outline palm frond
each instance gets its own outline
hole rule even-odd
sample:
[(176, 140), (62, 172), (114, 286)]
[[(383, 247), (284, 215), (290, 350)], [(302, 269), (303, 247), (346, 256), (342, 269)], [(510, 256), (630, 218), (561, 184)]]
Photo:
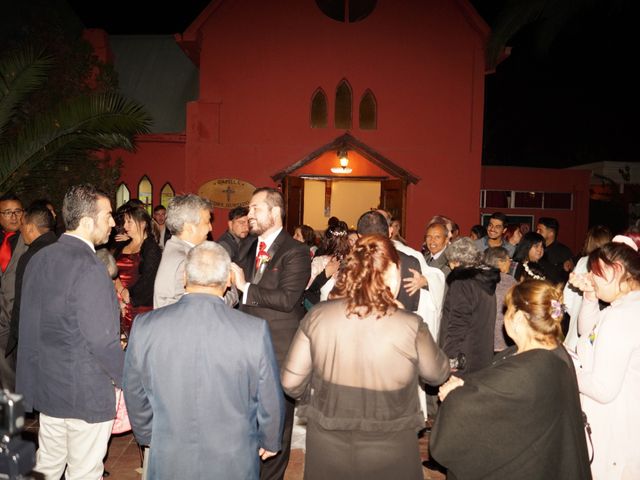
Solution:
[(11, 120), (12, 116), (25, 97), (42, 86), (53, 63), (53, 58), (31, 47), (26, 47), (3, 57), (0, 61), (0, 136), (3, 134)]

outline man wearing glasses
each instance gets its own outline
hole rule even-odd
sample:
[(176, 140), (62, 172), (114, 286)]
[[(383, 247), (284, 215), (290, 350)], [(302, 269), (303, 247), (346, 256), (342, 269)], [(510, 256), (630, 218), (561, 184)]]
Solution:
[(22, 224), (23, 210), (21, 201), (14, 194), (4, 194), (0, 199), (0, 333), (0, 386), (13, 391), (15, 387), (15, 366), (13, 358), (5, 358), (5, 349), (8, 340), (10, 320), (14, 300), (16, 268), (20, 258), (27, 248), (18, 231)]

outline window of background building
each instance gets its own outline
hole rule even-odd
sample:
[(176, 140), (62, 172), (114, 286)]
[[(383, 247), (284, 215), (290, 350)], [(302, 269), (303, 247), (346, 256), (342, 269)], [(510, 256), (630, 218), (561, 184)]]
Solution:
[(376, 6), (377, 0), (316, 0), (317, 5), (324, 14), (336, 21), (352, 23), (360, 21), (364, 19), (372, 13)]
[(335, 115), (335, 128), (340, 129), (350, 129), (352, 125), (352, 91), (351, 87), (347, 81), (343, 79), (338, 86), (336, 92)]
[(328, 125), (328, 113), (327, 98), (323, 90), (318, 88), (312, 97), (311, 110), (311, 128), (326, 128)]
[(377, 129), (377, 105), (376, 100), (373, 94), (370, 90), (367, 90), (360, 101), (359, 112), (359, 127), (362, 129)]
[(161, 192), (161, 199), (160, 203), (166, 208), (167, 207), (170, 200), (175, 196), (175, 192), (174, 190), (169, 183), (167, 183), (162, 187)]
[(125, 203), (130, 200), (130, 192), (128, 188), (125, 183), (121, 183), (116, 191), (116, 208), (118, 208)]
[(148, 177), (145, 174), (141, 179), (138, 185), (138, 199), (143, 202), (148, 213), (151, 215), (152, 211), (153, 194), (152, 189), (152, 185)]
[(544, 194), (541, 192), (515, 192), (514, 208), (543, 208), (543, 198)]

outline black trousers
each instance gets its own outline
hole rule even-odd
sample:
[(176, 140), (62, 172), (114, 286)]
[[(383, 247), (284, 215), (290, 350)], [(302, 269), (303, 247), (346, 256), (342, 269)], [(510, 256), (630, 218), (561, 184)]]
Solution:
[(290, 452), (294, 415), (295, 401), (289, 397), (285, 395), (285, 413), (284, 428), (282, 442), (282, 448), (281, 452), (265, 461), (261, 461), (260, 480), (283, 480), (290, 456)]

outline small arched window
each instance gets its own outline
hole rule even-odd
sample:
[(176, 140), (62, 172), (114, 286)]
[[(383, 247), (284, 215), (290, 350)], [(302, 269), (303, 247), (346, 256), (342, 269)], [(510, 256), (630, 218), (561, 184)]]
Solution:
[(130, 200), (130, 192), (128, 188), (124, 182), (119, 185), (116, 191), (116, 208), (118, 208), (122, 205)]
[(341, 81), (337, 88), (336, 93), (335, 116), (335, 128), (342, 129), (349, 129), (352, 125), (352, 90), (347, 80), (346, 79)]
[(148, 213), (151, 215), (151, 212), (153, 200), (153, 196), (152, 185), (148, 177), (145, 174), (141, 179), (138, 185), (138, 199), (143, 202)]
[(173, 188), (171, 187), (170, 183), (166, 183), (161, 190), (161, 199), (160, 203), (166, 208), (167, 207), (170, 200), (175, 196), (175, 192)]
[(370, 90), (367, 90), (360, 101), (359, 112), (359, 125), (360, 129), (367, 129), (372, 130), (377, 128), (377, 105), (376, 100), (373, 94)]
[(327, 99), (323, 90), (320, 88), (312, 95), (311, 110), (311, 128), (326, 128), (328, 124), (328, 114)]

